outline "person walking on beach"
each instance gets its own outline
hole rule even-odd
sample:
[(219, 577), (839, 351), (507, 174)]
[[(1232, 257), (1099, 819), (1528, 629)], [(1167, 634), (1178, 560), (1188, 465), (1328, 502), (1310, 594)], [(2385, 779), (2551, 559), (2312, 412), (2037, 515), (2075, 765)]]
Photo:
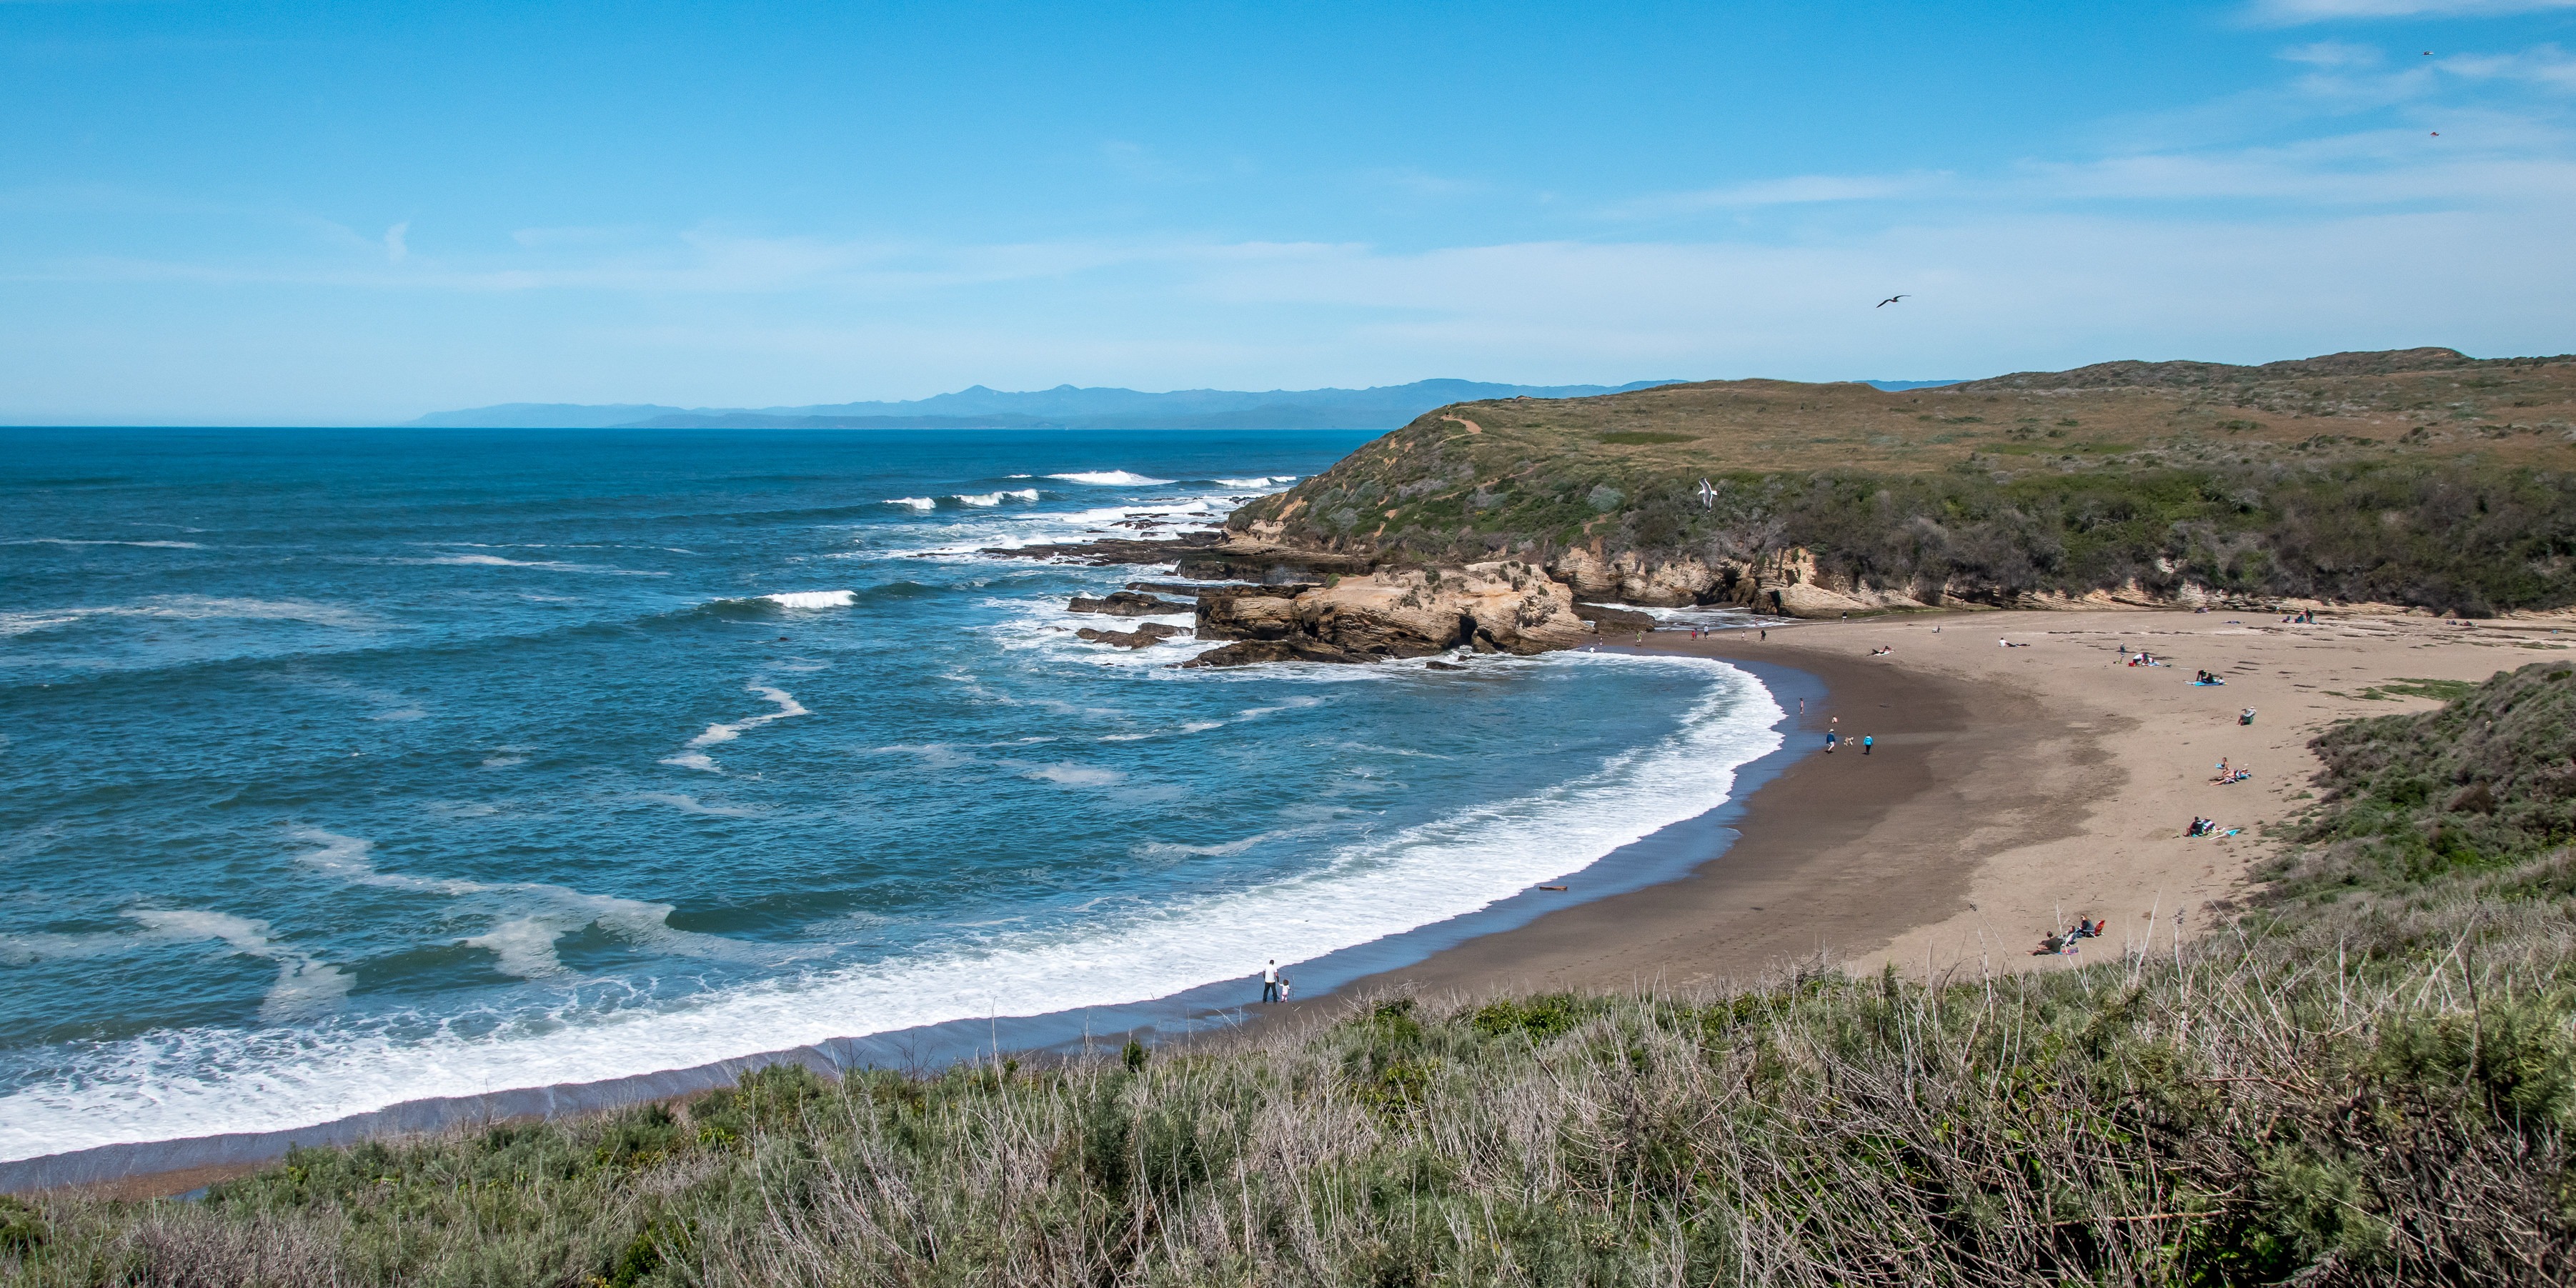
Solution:
[(1874, 743), (1874, 737), (1870, 735), (1864, 735), (1861, 740), (1862, 752), (1865, 757), (1871, 753)]
[(1275, 959), (1271, 959), (1261, 974), (1263, 984), (1262, 1003), (1274, 1003), (1282, 1000), (1280, 978)]

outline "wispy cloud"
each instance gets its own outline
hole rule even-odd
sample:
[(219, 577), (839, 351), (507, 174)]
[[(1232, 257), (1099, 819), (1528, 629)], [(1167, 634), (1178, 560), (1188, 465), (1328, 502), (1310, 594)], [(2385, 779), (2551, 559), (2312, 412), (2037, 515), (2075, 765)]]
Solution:
[(409, 253), (406, 243), (409, 221), (400, 221), (385, 229), (382, 240), (388, 262), (399, 264), (407, 258)]
[(2545, 44), (2517, 54), (2488, 56), (2459, 56), (2443, 59), (2437, 64), (2443, 71), (2478, 80), (2502, 79), (2528, 83), (2559, 91), (2576, 91), (2576, 58), (2554, 44)]
[(1805, 175), (1755, 181), (1649, 197), (1611, 207), (1606, 213), (1621, 218), (1668, 216), (1693, 212), (1828, 203), (1886, 200), (1924, 195), (1943, 186), (1951, 176), (1937, 173), (1910, 173), (1897, 175)]
[(2280, 51), (2278, 58), (2320, 67), (2339, 69), (2375, 67), (2385, 60), (2382, 52), (2374, 47), (2330, 40), (2317, 42)]
[(2330, 21), (2404, 18), (2496, 16), (2576, 7), (2576, 0), (2256, 0), (2248, 16), (2261, 24), (2286, 26)]

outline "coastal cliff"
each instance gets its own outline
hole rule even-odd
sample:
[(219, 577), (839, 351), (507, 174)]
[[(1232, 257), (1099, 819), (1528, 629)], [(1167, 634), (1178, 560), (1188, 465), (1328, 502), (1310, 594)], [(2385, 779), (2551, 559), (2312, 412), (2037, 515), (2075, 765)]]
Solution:
[(2576, 604), (2576, 357), (2481, 359), (2429, 348), (2245, 366), (2126, 362), (1912, 390), (1755, 380), (1678, 385), (1601, 397), (1464, 403), (1432, 411), (1292, 488), (1236, 510), (1224, 541), (1189, 556), (1211, 572), (1273, 580), (1391, 569), (1453, 569), (1507, 558), (1540, 568), (1582, 600), (1654, 606), (1726, 605), (1807, 618), (1920, 607), (2025, 607), (2376, 602), (2468, 617)]

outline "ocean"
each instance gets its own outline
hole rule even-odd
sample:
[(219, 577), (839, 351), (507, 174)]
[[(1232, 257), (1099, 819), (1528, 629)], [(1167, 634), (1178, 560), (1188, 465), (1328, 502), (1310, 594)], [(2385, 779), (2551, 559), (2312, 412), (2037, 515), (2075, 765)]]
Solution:
[(1332, 432), (0, 430), (0, 1120), (0, 1162), (121, 1143), (297, 1128), (424, 1098), (626, 1077), (848, 1037), (1157, 999), (1468, 915), (1727, 801), (1740, 767), (1778, 747), (1779, 708), (1753, 676), (1715, 661), (1587, 653), (1477, 660), (1462, 674), (1404, 664), (1180, 670), (1190, 639), (1131, 652), (1079, 640), (1067, 601), (1166, 570), (1060, 566), (977, 552), (1216, 520), (1238, 503), (1319, 471), (1371, 436)]

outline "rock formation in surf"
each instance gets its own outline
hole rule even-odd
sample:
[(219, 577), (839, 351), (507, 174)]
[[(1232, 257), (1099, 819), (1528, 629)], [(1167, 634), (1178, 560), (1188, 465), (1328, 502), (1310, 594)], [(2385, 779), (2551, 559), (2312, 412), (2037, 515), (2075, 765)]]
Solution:
[(1201, 597), (1197, 617), (1199, 638), (1236, 641), (1190, 660), (1188, 667), (1223, 666), (1283, 660), (1354, 661), (1422, 657), (1464, 647), (1480, 652), (1530, 654), (1574, 646), (1590, 636), (1590, 628), (1576, 613), (1571, 589), (1519, 560), (1501, 560), (1448, 569), (1382, 570), (1317, 586), (1279, 588), (1290, 593), (1264, 593), (1269, 587), (1228, 588), (1232, 593)]

